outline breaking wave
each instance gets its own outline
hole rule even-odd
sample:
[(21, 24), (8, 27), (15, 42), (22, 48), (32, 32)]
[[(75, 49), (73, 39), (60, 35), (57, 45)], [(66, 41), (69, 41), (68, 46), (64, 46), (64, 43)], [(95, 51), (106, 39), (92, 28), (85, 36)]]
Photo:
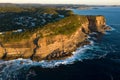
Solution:
[(26, 71), (30, 69), (31, 67), (38, 66), (42, 68), (52, 68), (57, 67), (61, 65), (65, 65), (72, 64), (77, 61), (81, 61), (81, 62), (86, 59), (94, 59), (98, 58), (97, 59), (103, 58), (108, 54), (104, 52), (101, 53), (103, 54), (98, 54), (97, 52), (97, 54), (94, 52), (90, 52), (96, 50), (102, 51), (98, 45), (97, 46), (95, 42), (91, 40), (91, 43), (88, 45), (86, 45), (77, 49), (76, 52), (73, 52), (73, 56), (67, 58), (63, 60), (50, 60), (52, 61), (43, 60), (38, 62), (30, 60), (31, 59), (24, 59), (20, 58), (15, 60), (4, 61), (0, 61), (0, 80), (5, 80), (10, 79), (12, 80), (11, 77), (14, 79), (17, 77), (18, 77), (19, 74), (21, 74), (21, 68), (22, 70), (22, 71)]

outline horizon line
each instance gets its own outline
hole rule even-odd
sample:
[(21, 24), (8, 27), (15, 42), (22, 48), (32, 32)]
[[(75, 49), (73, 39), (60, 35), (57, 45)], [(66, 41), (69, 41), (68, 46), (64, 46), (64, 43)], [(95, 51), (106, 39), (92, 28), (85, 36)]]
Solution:
[(80, 4), (72, 3), (74, 4), (68, 3), (14, 3), (10, 2), (12, 3), (8, 2), (9, 3), (5, 2), (0, 2), (0, 4), (36, 4), (49, 5), (58, 5), (56, 4), (61, 5), (93, 5), (97, 6), (95, 5), (104, 6), (110, 6), (108, 5), (113, 6), (120, 6), (119, 4)]

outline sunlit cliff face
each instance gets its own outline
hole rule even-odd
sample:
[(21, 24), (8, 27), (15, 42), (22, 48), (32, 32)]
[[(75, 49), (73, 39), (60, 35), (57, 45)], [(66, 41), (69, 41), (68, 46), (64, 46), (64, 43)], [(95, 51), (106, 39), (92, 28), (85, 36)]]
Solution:
[[(4, 47), (2, 45), (0, 48), (0, 58), (3, 59), (8, 59), (6, 60), (21, 58), (27, 58), (27, 59), (32, 57), (33, 60), (37, 60), (37, 61), (45, 59), (55, 59), (66, 56), (71, 55), (73, 51), (74, 51), (79, 47), (90, 43), (87, 40), (86, 42), (89, 32), (102, 32), (106, 30), (104, 29), (108, 29), (105, 26), (105, 18), (102, 16), (76, 16), (73, 18), (78, 19), (78, 23), (82, 23), (78, 25), (77, 24), (77, 29), (72, 33), (68, 35), (69, 34), (59, 34), (52, 36), (46, 36), (42, 38), (36, 37), (34, 35), (32, 36), (30, 41), (27, 42), (30, 46), (26, 46), (26, 43), (24, 45), (21, 41), (17, 43), (6, 43), (8, 44), (3, 43)], [(46, 33), (45, 31), (48, 29), (50, 28), (50, 26), (46, 28), (44, 32), (42, 29), (43, 33)], [(73, 21), (74, 23), (73, 19), (70, 18), (71, 23)], [(66, 31), (68, 29), (65, 29), (61, 31)], [(60, 26), (63, 28), (65, 28), (65, 26)], [(36, 32), (33, 34), (37, 34)], [(70, 29), (70, 31), (72, 27), (73, 28), (72, 26)], [(48, 31), (47, 32), (48, 33), (49, 33)], [(79, 19), (80, 18), (82, 19)], [(23, 46), (20, 46), (21, 45)]]

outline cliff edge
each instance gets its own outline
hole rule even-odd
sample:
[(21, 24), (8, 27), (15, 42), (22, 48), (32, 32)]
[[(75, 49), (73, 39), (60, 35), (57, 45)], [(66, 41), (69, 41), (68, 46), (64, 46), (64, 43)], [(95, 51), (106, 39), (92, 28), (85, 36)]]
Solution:
[[(72, 15), (56, 22), (50, 23), (40, 28), (37, 28), (32, 34), (28, 34), (31, 36), (27, 39), (23, 39), (19, 41), (9, 40), (9, 37), (6, 42), (4, 42), (4, 38), (7, 38), (4, 36), (0, 41), (0, 59), (8, 60), (13, 59), (22, 58), (36, 60), (36, 61), (43, 60), (59, 59), (64, 58), (68, 56), (71, 56), (73, 51), (75, 51), (78, 47), (89, 44), (89, 40), (87, 39), (89, 34), (93, 32), (104, 33), (105, 31), (110, 29), (110, 28), (106, 26), (105, 17), (103, 16), (84, 16)], [(14, 37), (13, 35), (12, 37)]]

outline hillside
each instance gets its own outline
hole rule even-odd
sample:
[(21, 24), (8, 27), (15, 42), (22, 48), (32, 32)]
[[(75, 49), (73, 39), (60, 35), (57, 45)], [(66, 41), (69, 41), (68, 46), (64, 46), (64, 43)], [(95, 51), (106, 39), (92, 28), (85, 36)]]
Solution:
[(83, 46), (84, 45), (89, 44), (89, 40), (87, 40), (88, 33), (95, 32), (103, 33), (104, 31), (110, 29), (106, 26), (105, 19), (103, 16), (84, 16), (72, 15), (52, 23), (49, 23), (41, 27), (38, 27), (32, 30), (27, 31), (20, 33), (7, 33), (0, 38), (1, 40), (1, 44), (0, 53), (1, 59), (10, 60), (8, 59), (26, 58), (30, 58), (33, 60), (37, 60), (37, 61), (45, 59), (49, 60), (52, 59), (57, 59), (66, 57), (72, 55), (72, 52), (76, 50), (79, 46)]

